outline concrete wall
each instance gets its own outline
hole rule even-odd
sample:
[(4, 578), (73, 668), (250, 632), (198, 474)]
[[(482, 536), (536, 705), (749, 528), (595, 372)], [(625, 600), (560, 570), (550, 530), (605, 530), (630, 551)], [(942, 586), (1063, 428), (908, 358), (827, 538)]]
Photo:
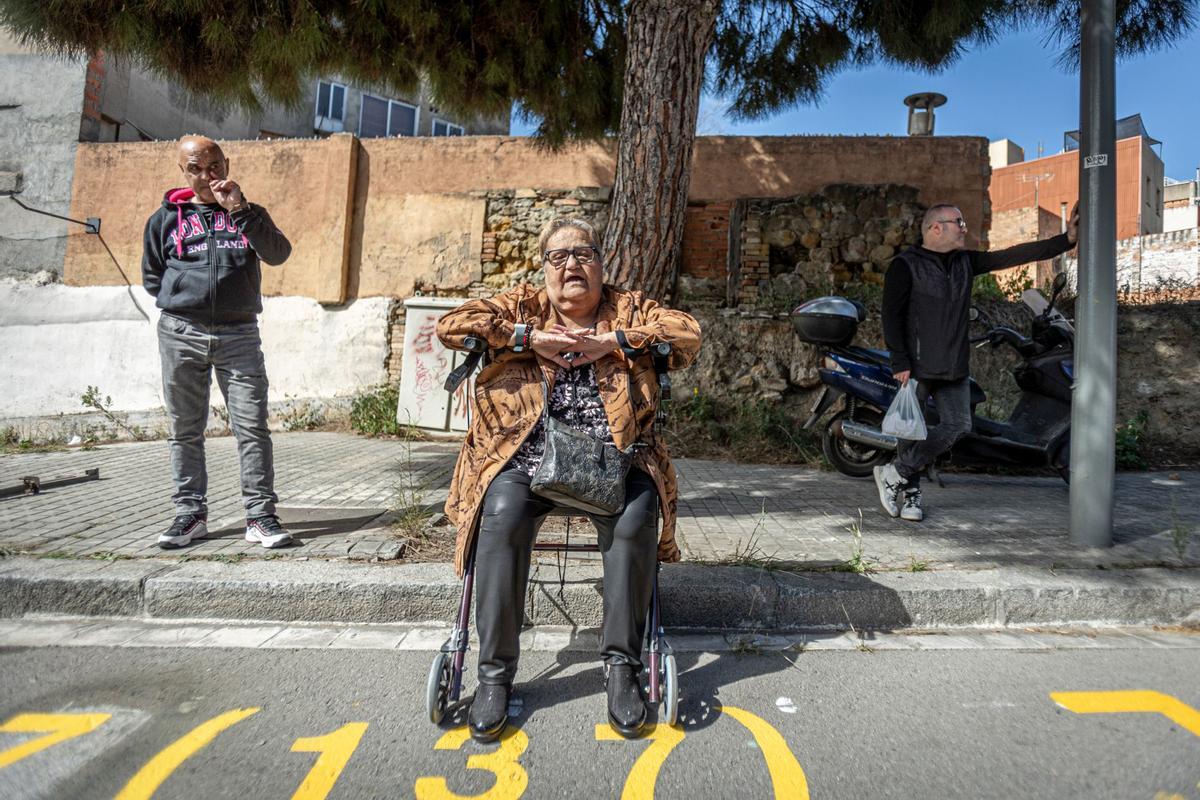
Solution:
[[(1119, 290), (1126, 292), (1157, 292), (1167, 289), (1176, 291), (1190, 286), (1200, 296), (1200, 228), (1182, 230), (1120, 240), (1117, 244), (1117, 285)], [(1077, 259), (1073, 256), (1066, 259), (1065, 268), (1072, 281), (1077, 273)]]
[[(326, 398), (350, 393), (388, 378), (389, 339), (404, 328), (402, 318), (389, 312), (395, 298), (411, 296), (418, 286), (456, 294), (491, 292), (509, 278), (499, 254), (505, 207), (513, 206), (510, 224), (516, 227), (521, 204), (532, 206), (520, 242), (524, 248), (545, 214), (576, 213), (606, 204), (615, 164), (611, 141), (544, 153), (529, 139), (501, 137), (402, 138), (359, 140), (348, 134), (320, 140), (224, 141), (235, 177), (250, 199), (267, 207), (295, 247), (285, 266), (264, 268), (265, 311), (261, 317), (274, 398)], [(154, 333), (126, 297), (126, 280), (145, 307), (152, 305), (139, 289), (142, 236), (146, 219), (159, 206), (164, 191), (182, 183), (170, 141), (78, 145), (70, 214), (101, 217), (103, 237), (117, 259), (115, 264), (97, 236), (72, 236), (65, 257), (65, 286), (3, 288), (0, 303), (14, 315), (1, 326), (4, 383), (23, 388), (0, 399), (0, 419), (79, 411), (79, 396), (89, 384), (99, 386), (121, 410), (151, 409), (160, 405)], [(973, 231), (986, 230), (987, 150), (981, 138), (812, 137), (780, 138), (714, 137), (698, 141), (690, 201), (698, 205), (730, 208), (730, 202), (745, 198), (789, 198), (818, 193), (831, 184), (870, 184), (891, 180), (908, 182), (922, 205), (947, 199), (960, 205)], [(555, 198), (520, 187), (547, 187)]]
[[(528, 138), (482, 137), (369, 139), (349, 146), (347, 136), (318, 141), (225, 142), (234, 175), (252, 199), (265, 205), (297, 246), (292, 260), (263, 286), (267, 294), (310, 296), (328, 304), (363, 296), (406, 296), (425, 283), (461, 291), (480, 279), (482, 216), (487, 191), (525, 187), (560, 189), (611, 186), (615, 164), (612, 142), (575, 146), (556, 153), (544, 153)], [(690, 196), (692, 203), (724, 202), (742, 198), (780, 198), (815, 193), (832, 184), (898, 183), (917, 187), (922, 205), (948, 200), (960, 205), (971, 229), (986, 240), (987, 141), (972, 137), (703, 137), (697, 141)], [(73, 210), (83, 215), (103, 217), (107, 240), (134, 281), (144, 223), (167, 188), (180, 184), (173, 156), (166, 142), (80, 146)], [(74, 285), (115, 285), (123, 280), (97, 243), (80, 241), (68, 253), (68, 282)], [(338, 285), (336, 248), (349, 237), (344, 294), (331, 289)], [(340, 191), (352, 184), (353, 199), (349, 218), (343, 215)], [(352, 163), (345, 147), (358, 152)]]
[[(345, 134), (318, 140), (232, 141), (224, 146), (232, 172), (250, 200), (264, 205), (293, 244), (293, 256), (281, 267), (263, 266), (263, 291), (266, 296), (297, 295), (332, 304), (345, 302), (349, 251), (351, 186), (358, 149), (353, 138)], [(171, 141), (121, 144), (80, 144), (75, 167), (75, 190), (71, 206), (72, 215), (102, 218), (102, 234), (120, 268), (96, 236), (72, 237), (67, 253), (64, 280), (72, 286), (121, 285), (127, 281), (140, 286), (144, 227), (147, 219), (161, 204), (164, 191), (185, 183), (176, 161), (175, 144)]]
[[(19, 47), (4, 28), (0, 28), (0, 194), (20, 190), (19, 198), (25, 204), (60, 215), (67, 215), (71, 197), (72, 177), (85, 82), (86, 65), (33, 54)], [(6, 197), (0, 195), (0, 277), (25, 275), (41, 271), (61, 272), (68, 237), (83, 236), (83, 227), (26, 211)]]
[[(130, 291), (122, 287), (39, 286), (8, 281), (0, 283), (0, 382), (5, 388), (0, 406), (0, 421), (83, 412), (80, 396), (90, 384), (112, 397), (114, 407), (123, 411), (153, 410), (162, 406), (161, 379), (155, 327), (158, 317), (152, 298), (139, 287)], [(260, 325), (270, 380), (269, 400), (277, 403), (290, 398), (328, 398), (347, 395), (386, 380), (388, 300), (376, 297), (331, 309), (303, 297), (267, 298)], [(224, 403), (214, 381), (211, 404), (220, 406)]]

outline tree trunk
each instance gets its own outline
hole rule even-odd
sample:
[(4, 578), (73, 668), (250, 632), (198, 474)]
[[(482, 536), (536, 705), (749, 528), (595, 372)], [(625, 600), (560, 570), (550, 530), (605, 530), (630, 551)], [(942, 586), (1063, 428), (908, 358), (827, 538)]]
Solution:
[(633, 0), (629, 7), (623, 101), (615, 178), (609, 220), (603, 240), (609, 281), (624, 288), (641, 290), (651, 297), (663, 300), (673, 291), (682, 238), (699, 104), (704, 80), (705, 59), (714, 35), (719, 0)]

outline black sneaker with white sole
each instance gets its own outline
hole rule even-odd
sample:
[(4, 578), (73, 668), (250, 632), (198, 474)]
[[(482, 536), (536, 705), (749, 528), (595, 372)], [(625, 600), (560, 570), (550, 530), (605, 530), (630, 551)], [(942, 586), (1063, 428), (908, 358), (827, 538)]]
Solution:
[(909, 521), (919, 522), (923, 520), (923, 514), (921, 490), (918, 488), (906, 488), (902, 489), (902, 505), (900, 511), (900, 518)]
[(177, 549), (189, 545), (193, 540), (205, 538), (207, 535), (206, 514), (184, 514), (176, 517), (168, 530), (159, 535), (157, 542), (161, 549)]
[(285, 547), (291, 545), (293, 541), (291, 535), (280, 523), (276, 515), (266, 515), (248, 519), (245, 535), (245, 541), (260, 543), (264, 548), (271, 549)]

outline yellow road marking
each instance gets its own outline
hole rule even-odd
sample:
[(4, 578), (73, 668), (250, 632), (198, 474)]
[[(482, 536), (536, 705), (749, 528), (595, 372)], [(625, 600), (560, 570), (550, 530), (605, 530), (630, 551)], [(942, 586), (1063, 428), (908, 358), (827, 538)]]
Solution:
[(0, 732), (9, 733), (46, 733), (47, 735), (24, 742), (0, 752), (0, 768), (6, 767), (49, 747), (92, 731), (111, 718), (111, 714), (103, 713), (49, 714), (29, 713), (15, 716), (0, 726)]
[(740, 723), (750, 731), (764, 756), (772, 782), (776, 798), (783, 800), (808, 800), (809, 792), (804, 771), (788, 747), (786, 742), (776, 729), (764, 720), (749, 712), (735, 707), (721, 706), (719, 710), (723, 714), (727, 714)]
[[(509, 725), (499, 739), (499, 747), (495, 752), (468, 756), (466, 768), (488, 771), (495, 776), (495, 784), (489, 789), (477, 795), (459, 795), (449, 789), (446, 778), (439, 776), (425, 776), (417, 779), (414, 789), (417, 800), (514, 800), (522, 796), (528, 785), (528, 775), (518, 760), (528, 747), (529, 741), (525, 732)], [(438, 750), (459, 750), (470, 737), (467, 726), (461, 726), (445, 733), (433, 747)]]
[(1130, 690), (1125, 691), (1069, 692), (1057, 692), (1049, 694), (1052, 700), (1067, 710), (1080, 714), (1099, 713), (1159, 713), (1195, 735), (1200, 737), (1200, 712), (1172, 696), (1151, 690)]
[(259, 707), (232, 710), (203, 723), (158, 753), (135, 774), (118, 794), (114, 800), (148, 800), (171, 773), (190, 757), (212, 741), (221, 732), (259, 711)]
[(354, 752), (368, 727), (368, 723), (360, 722), (347, 724), (332, 733), (323, 736), (297, 739), (292, 746), (292, 752), (316, 752), (320, 755), (291, 800), (324, 800), (332, 788)]
[[(636, 760), (627, 777), (621, 796), (621, 800), (652, 800), (659, 772), (668, 755), (686, 737), (684, 732), (680, 726), (657, 725), (644, 734), (642, 739), (650, 740), (651, 744)], [(595, 729), (595, 737), (597, 741), (628, 741), (607, 724), (596, 724)]]

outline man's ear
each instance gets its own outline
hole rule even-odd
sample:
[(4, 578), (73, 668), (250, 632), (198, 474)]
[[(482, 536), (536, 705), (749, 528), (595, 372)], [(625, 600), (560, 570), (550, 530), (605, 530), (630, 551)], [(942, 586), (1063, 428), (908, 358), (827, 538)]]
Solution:
[(225, 179), (228, 180), (231, 173), (230, 170), (230, 163), (231, 163), (229, 158), (225, 158)]

